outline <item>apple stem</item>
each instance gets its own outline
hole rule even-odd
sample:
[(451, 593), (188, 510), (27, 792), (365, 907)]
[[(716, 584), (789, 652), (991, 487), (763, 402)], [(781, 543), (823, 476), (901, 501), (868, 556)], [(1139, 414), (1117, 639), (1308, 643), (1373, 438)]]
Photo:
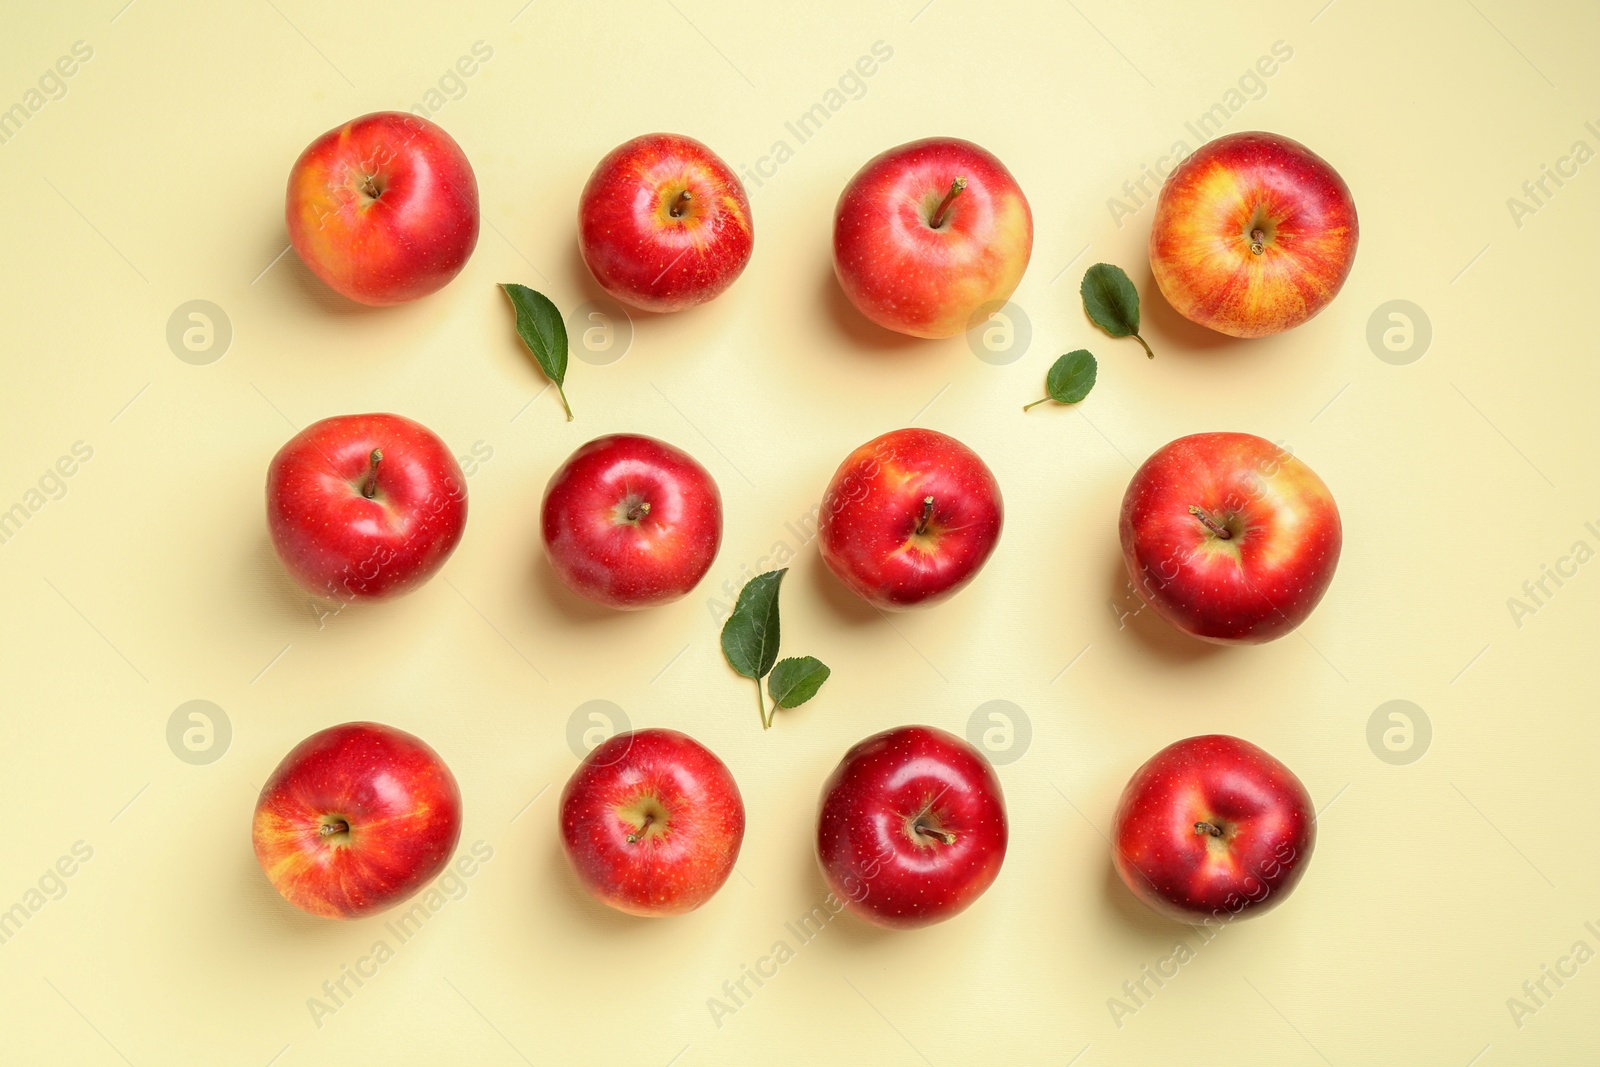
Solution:
[(1204, 821), (1199, 821), (1194, 824), (1194, 830), (1197, 835), (1207, 835), (1220, 838), (1224, 835), (1224, 830), (1220, 826)]
[(646, 814), (640, 827), (626, 836), (627, 843), (632, 844), (636, 844), (643, 839), (644, 834), (653, 823), (653, 815)]
[(323, 824), (319, 830), (319, 835), (325, 838), (335, 834), (348, 832), (349, 826), (345, 820), (340, 820), (335, 822)]
[(1258, 256), (1263, 254), (1265, 237), (1263, 230), (1259, 228), (1256, 228), (1251, 231), (1250, 236), (1251, 240), (1250, 249), (1252, 253)]
[(1228, 528), (1218, 523), (1210, 516), (1197, 506), (1190, 506), (1189, 512), (1201, 521), (1204, 526), (1220, 539), (1225, 540), (1231, 539), (1232, 533)]
[(565, 395), (563, 387), (561, 383), (557, 383), (558, 394), (563, 405), (565, 412), (567, 421), (574, 421), (572, 410)]
[(1053, 398), (1045, 397), (1032, 403), (1024, 405), (1022, 409), (1025, 412), (1029, 411), (1030, 409), (1046, 402)]
[(371, 451), (369, 458), (370, 468), (368, 476), (362, 488), (362, 496), (367, 499), (372, 499), (375, 495), (377, 488), (377, 477), (379, 465), (383, 458), (381, 449), (376, 448)]
[(646, 501), (642, 501), (633, 505), (626, 514), (627, 519), (632, 522), (637, 522), (650, 513), (650, 504)]
[(669, 209), (669, 215), (673, 218), (681, 218), (687, 205), (692, 201), (692, 194), (687, 188), (678, 195)]
[(948, 831), (928, 826), (919, 821), (914, 824), (914, 829), (917, 833), (934, 838), (946, 845), (953, 845), (956, 841), (956, 835)]
[(923, 510), (915, 529), (915, 534), (920, 536), (926, 533), (935, 505), (935, 498), (931, 495), (924, 498), (923, 503)]
[(930, 227), (934, 229), (941, 228), (952, 203), (967, 186), (967, 178), (959, 175), (953, 182), (949, 190), (934, 212), (929, 221)]

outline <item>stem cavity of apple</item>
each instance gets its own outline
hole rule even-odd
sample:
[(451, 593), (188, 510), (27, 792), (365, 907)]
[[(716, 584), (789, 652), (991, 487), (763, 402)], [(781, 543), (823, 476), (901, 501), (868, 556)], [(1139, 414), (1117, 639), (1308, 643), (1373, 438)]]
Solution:
[(669, 210), (669, 215), (673, 218), (681, 218), (687, 206), (691, 203), (693, 198), (691, 192), (684, 188), (674, 200)]
[(929, 219), (929, 227), (936, 230), (941, 228), (946, 219), (947, 214), (953, 202), (967, 186), (967, 178), (959, 175), (953, 182), (950, 188)]
[(1198, 506), (1192, 506), (1188, 509), (1190, 514), (1195, 516), (1211, 533), (1221, 540), (1228, 540), (1232, 538), (1232, 531), (1219, 523)]
[(935, 507), (935, 498), (931, 495), (924, 498), (923, 503), (923, 509), (914, 531), (915, 535), (921, 536), (926, 534)]
[(377, 490), (377, 481), (378, 469), (383, 457), (381, 449), (376, 448), (371, 451), (369, 458), (370, 469), (362, 488), (363, 497), (370, 500), (374, 497)]
[(1251, 241), (1250, 248), (1251, 252), (1258, 256), (1264, 253), (1264, 249), (1265, 235), (1262, 229), (1258, 227), (1249, 232)]
[(319, 830), (319, 835), (323, 838), (327, 838), (340, 833), (347, 833), (350, 829), (347, 821), (343, 820), (336, 820), (338, 821), (323, 824)]
[(1199, 821), (1194, 824), (1194, 830), (1197, 835), (1209, 835), (1210, 837), (1219, 838), (1224, 836), (1225, 831), (1221, 826), (1205, 821)]

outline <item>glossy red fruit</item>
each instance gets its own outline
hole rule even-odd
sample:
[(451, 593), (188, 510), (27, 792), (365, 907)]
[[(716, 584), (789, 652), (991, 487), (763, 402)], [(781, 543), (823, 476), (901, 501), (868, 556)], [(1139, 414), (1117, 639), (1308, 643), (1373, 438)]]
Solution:
[(952, 437), (932, 430), (909, 428), (886, 433), (852, 452), (836, 471), (824, 495), (819, 518), (819, 548), (828, 568), (854, 593), (881, 609), (894, 610), (935, 604), (955, 594), (974, 578), (997, 546), (1003, 522), (1001, 491), (991, 471), (971, 449)]
[(1191, 737), (1165, 747), (1137, 770), (1122, 793), (1113, 822), (1113, 862), (1126, 885), (1140, 900), (1164, 916), (1188, 923), (1214, 922), (1263, 913), (1281, 903), (1302, 879), (1314, 849), (1316, 833), (1315, 809), (1306, 788), (1286, 766), (1257, 746), (1229, 735)]
[(914, 141), (889, 150), (870, 160), (849, 182), (836, 203), (833, 241), (835, 274), (848, 299), (868, 319), (891, 330), (924, 338), (951, 337), (968, 330), (979, 307), (1009, 299), (1029, 263), (1033, 238), (1032, 212), (1017, 182), (1001, 161), (979, 145), (958, 138), (936, 137)]
[(311, 593), (344, 601), (393, 597), (413, 590), (436, 572), (455, 549), (464, 531), (467, 513), (466, 481), (458, 463), (443, 442), (423, 425), (392, 413), (330, 417), (307, 427), (282, 447), (269, 466), (266, 489), (268, 527), (276, 551), (291, 575)]
[(419, 738), (390, 726), (354, 721), (313, 734), (290, 751), (261, 788), (253, 819), (252, 838), (257, 859), (275, 889), (291, 904), (314, 915), (345, 920), (370, 915), (406, 900), (443, 871), (456, 847), (461, 832), (461, 798), (455, 779), (439, 755)]
[(592, 750), (565, 785), (560, 802), (561, 842), (571, 866), (586, 889), (605, 904), (630, 914), (651, 917), (681, 914), (699, 908), (727, 881), (739, 854), (745, 826), (744, 806), (734, 778), (719, 758), (686, 734), (666, 729), (648, 729), (615, 735)]
[(579, 198), (579, 252), (598, 283), (615, 298), (650, 312), (674, 312), (708, 301), (727, 289), (745, 269), (753, 250), (753, 223), (746, 193), (736, 174), (704, 144), (680, 134), (651, 134), (629, 140), (606, 155), (591, 174)]
[(286, 197), (286, 218), (291, 245), (308, 268), (338, 293), (366, 305), (393, 305), (435, 292), (458, 274), (476, 246), (480, 222), (477, 184), (471, 167), (457, 143), (439, 126), (414, 114), (379, 111), (356, 119), (320, 136), (307, 147), (291, 169)]
[(993, 883), (1002, 865), (1008, 844), (1008, 825), (1000, 783), (991, 765), (972, 745), (950, 733), (928, 726), (904, 726), (873, 735), (851, 748), (823, 786), (817, 833), (819, 863), (833, 895), (855, 914), (877, 925), (898, 928), (921, 927), (948, 919), (965, 910)]
[(612, 607), (630, 609), (666, 603), (686, 595), (705, 575), (717, 554), (722, 534), (721, 495), (710, 473), (687, 453), (654, 437), (614, 433), (582, 445), (553, 475), (544, 494), (541, 523), (545, 550), (560, 580), (576, 594)]
[(1118, 528), (1127, 570), (1137, 591), (1161, 616), (1185, 632), (1215, 643), (1261, 643), (1283, 636), (1302, 623), (1321, 600), (1332, 581), (1342, 547), (1342, 524), (1330, 491), (1315, 472), (1284, 449), (1255, 435), (1223, 432), (1189, 435), (1159, 448), (1133, 475), (1123, 500)]
[(1201, 325), (1232, 336), (1247, 338), (1283, 332), (1315, 316), (1338, 294), (1352, 267), (1360, 234), (1352, 192), (1332, 166), (1303, 145), (1282, 135), (1243, 131), (1213, 139), (1185, 158), (1167, 178), (1158, 197), (1149, 244), (1152, 272), (1161, 292), (1179, 313)]

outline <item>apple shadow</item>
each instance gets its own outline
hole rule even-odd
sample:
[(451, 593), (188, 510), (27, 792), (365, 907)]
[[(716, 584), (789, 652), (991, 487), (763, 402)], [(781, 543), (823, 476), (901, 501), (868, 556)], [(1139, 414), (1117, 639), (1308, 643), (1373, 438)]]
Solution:
[(1181, 631), (1161, 617), (1158, 612), (1130, 588), (1131, 582), (1123, 559), (1119, 555), (1113, 559), (1108, 578), (1109, 603), (1122, 606), (1121, 626), (1131, 632), (1144, 648), (1163, 660), (1173, 663), (1190, 663), (1203, 661), (1225, 652), (1224, 646), (1200, 640)]
[(384, 312), (385, 308), (358, 303), (336, 292), (309, 269), (292, 249), (282, 259), (279, 269), (285, 269), (293, 280), (289, 287), (320, 312), (341, 316), (358, 316)]
[(582, 885), (567, 858), (558, 837), (552, 841), (548, 861), (553, 880), (561, 887), (559, 894), (565, 907), (580, 921), (588, 925), (610, 931), (627, 931), (629, 936), (654, 924), (655, 920), (649, 917), (631, 915), (610, 906), (592, 896)]
[(293, 905), (278, 892), (265, 875), (253, 853), (246, 853), (234, 867), (244, 884), (237, 895), (241, 910), (253, 924), (271, 926), (275, 937), (290, 937), (300, 940), (323, 942), (328, 934), (339, 932), (340, 921), (312, 915)]
[(836, 577), (820, 556), (820, 550), (813, 545), (809, 550), (816, 563), (806, 569), (812, 589), (840, 621), (850, 626), (862, 626), (881, 621), (878, 609), (861, 599)]
[[(1141, 297), (1141, 333), (1148, 341), (1152, 332), (1159, 334), (1162, 344), (1153, 346), (1158, 361), (1170, 351), (1177, 356), (1232, 348), (1231, 354), (1244, 355), (1250, 339), (1235, 338), (1201, 326), (1182, 316), (1170, 303), (1161, 291), (1146, 259), (1140, 291)], [(1125, 343), (1138, 344), (1131, 339), (1123, 339)]]
[(1104, 877), (1102, 883), (1101, 901), (1105, 909), (1113, 914), (1120, 923), (1151, 943), (1170, 945), (1172, 938), (1188, 929), (1187, 925), (1160, 915), (1138, 899), (1124, 882), (1108, 853), (1104, 865)]
[(567, 623), (583, 626), (594, 626), (619, 622), (632, 612), (599, 604), (573, 592), (562, 582), (542, 549), (533, 555), (528, 576), (528, 583), (537, 599), (554, 607)]
[(840, 285), (830, 265), (822, 279), (817, 298), (824, 311), (823, 319), (856, 349), (896, 355), (904, 355), (939, 343), (932, 340), (901, 334), (878, 325), (867, 318), (852, 304)]

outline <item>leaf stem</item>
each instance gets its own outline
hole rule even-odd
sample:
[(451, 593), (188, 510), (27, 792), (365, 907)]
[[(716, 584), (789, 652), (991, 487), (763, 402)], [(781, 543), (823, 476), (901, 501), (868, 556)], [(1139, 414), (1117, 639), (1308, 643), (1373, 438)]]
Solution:
[(1047, 396), (1029, 404), (1024, 405), (1022, 409), (1025, 412), (1038, 405), (1047, 402), (1053, 398)]
[(566, 414), (566, 421), (574, 421), (572, 410), (565, 395), (563, 385), (556, 381), (557, 390)]
[(929, 221), (929, 228), (940, 229), (953, 202), (966, 187), (968, 179), (964, 176), (958, 176), (953, 182), (950, 189), (935, 210)]
[(758, 701), (758, 710), (762, 724), (764, 730), (769, 729), (771, 725), (765, 705), (762, 690), (761, 679), (758, 677), (754, 680), (757, 693)]
[(1145, 349), (1148, 358), (1153, 359), (1155, 355), (1148, 344), (1139, 333), (1136, 332), (1130, 335), (1139, 342)]

